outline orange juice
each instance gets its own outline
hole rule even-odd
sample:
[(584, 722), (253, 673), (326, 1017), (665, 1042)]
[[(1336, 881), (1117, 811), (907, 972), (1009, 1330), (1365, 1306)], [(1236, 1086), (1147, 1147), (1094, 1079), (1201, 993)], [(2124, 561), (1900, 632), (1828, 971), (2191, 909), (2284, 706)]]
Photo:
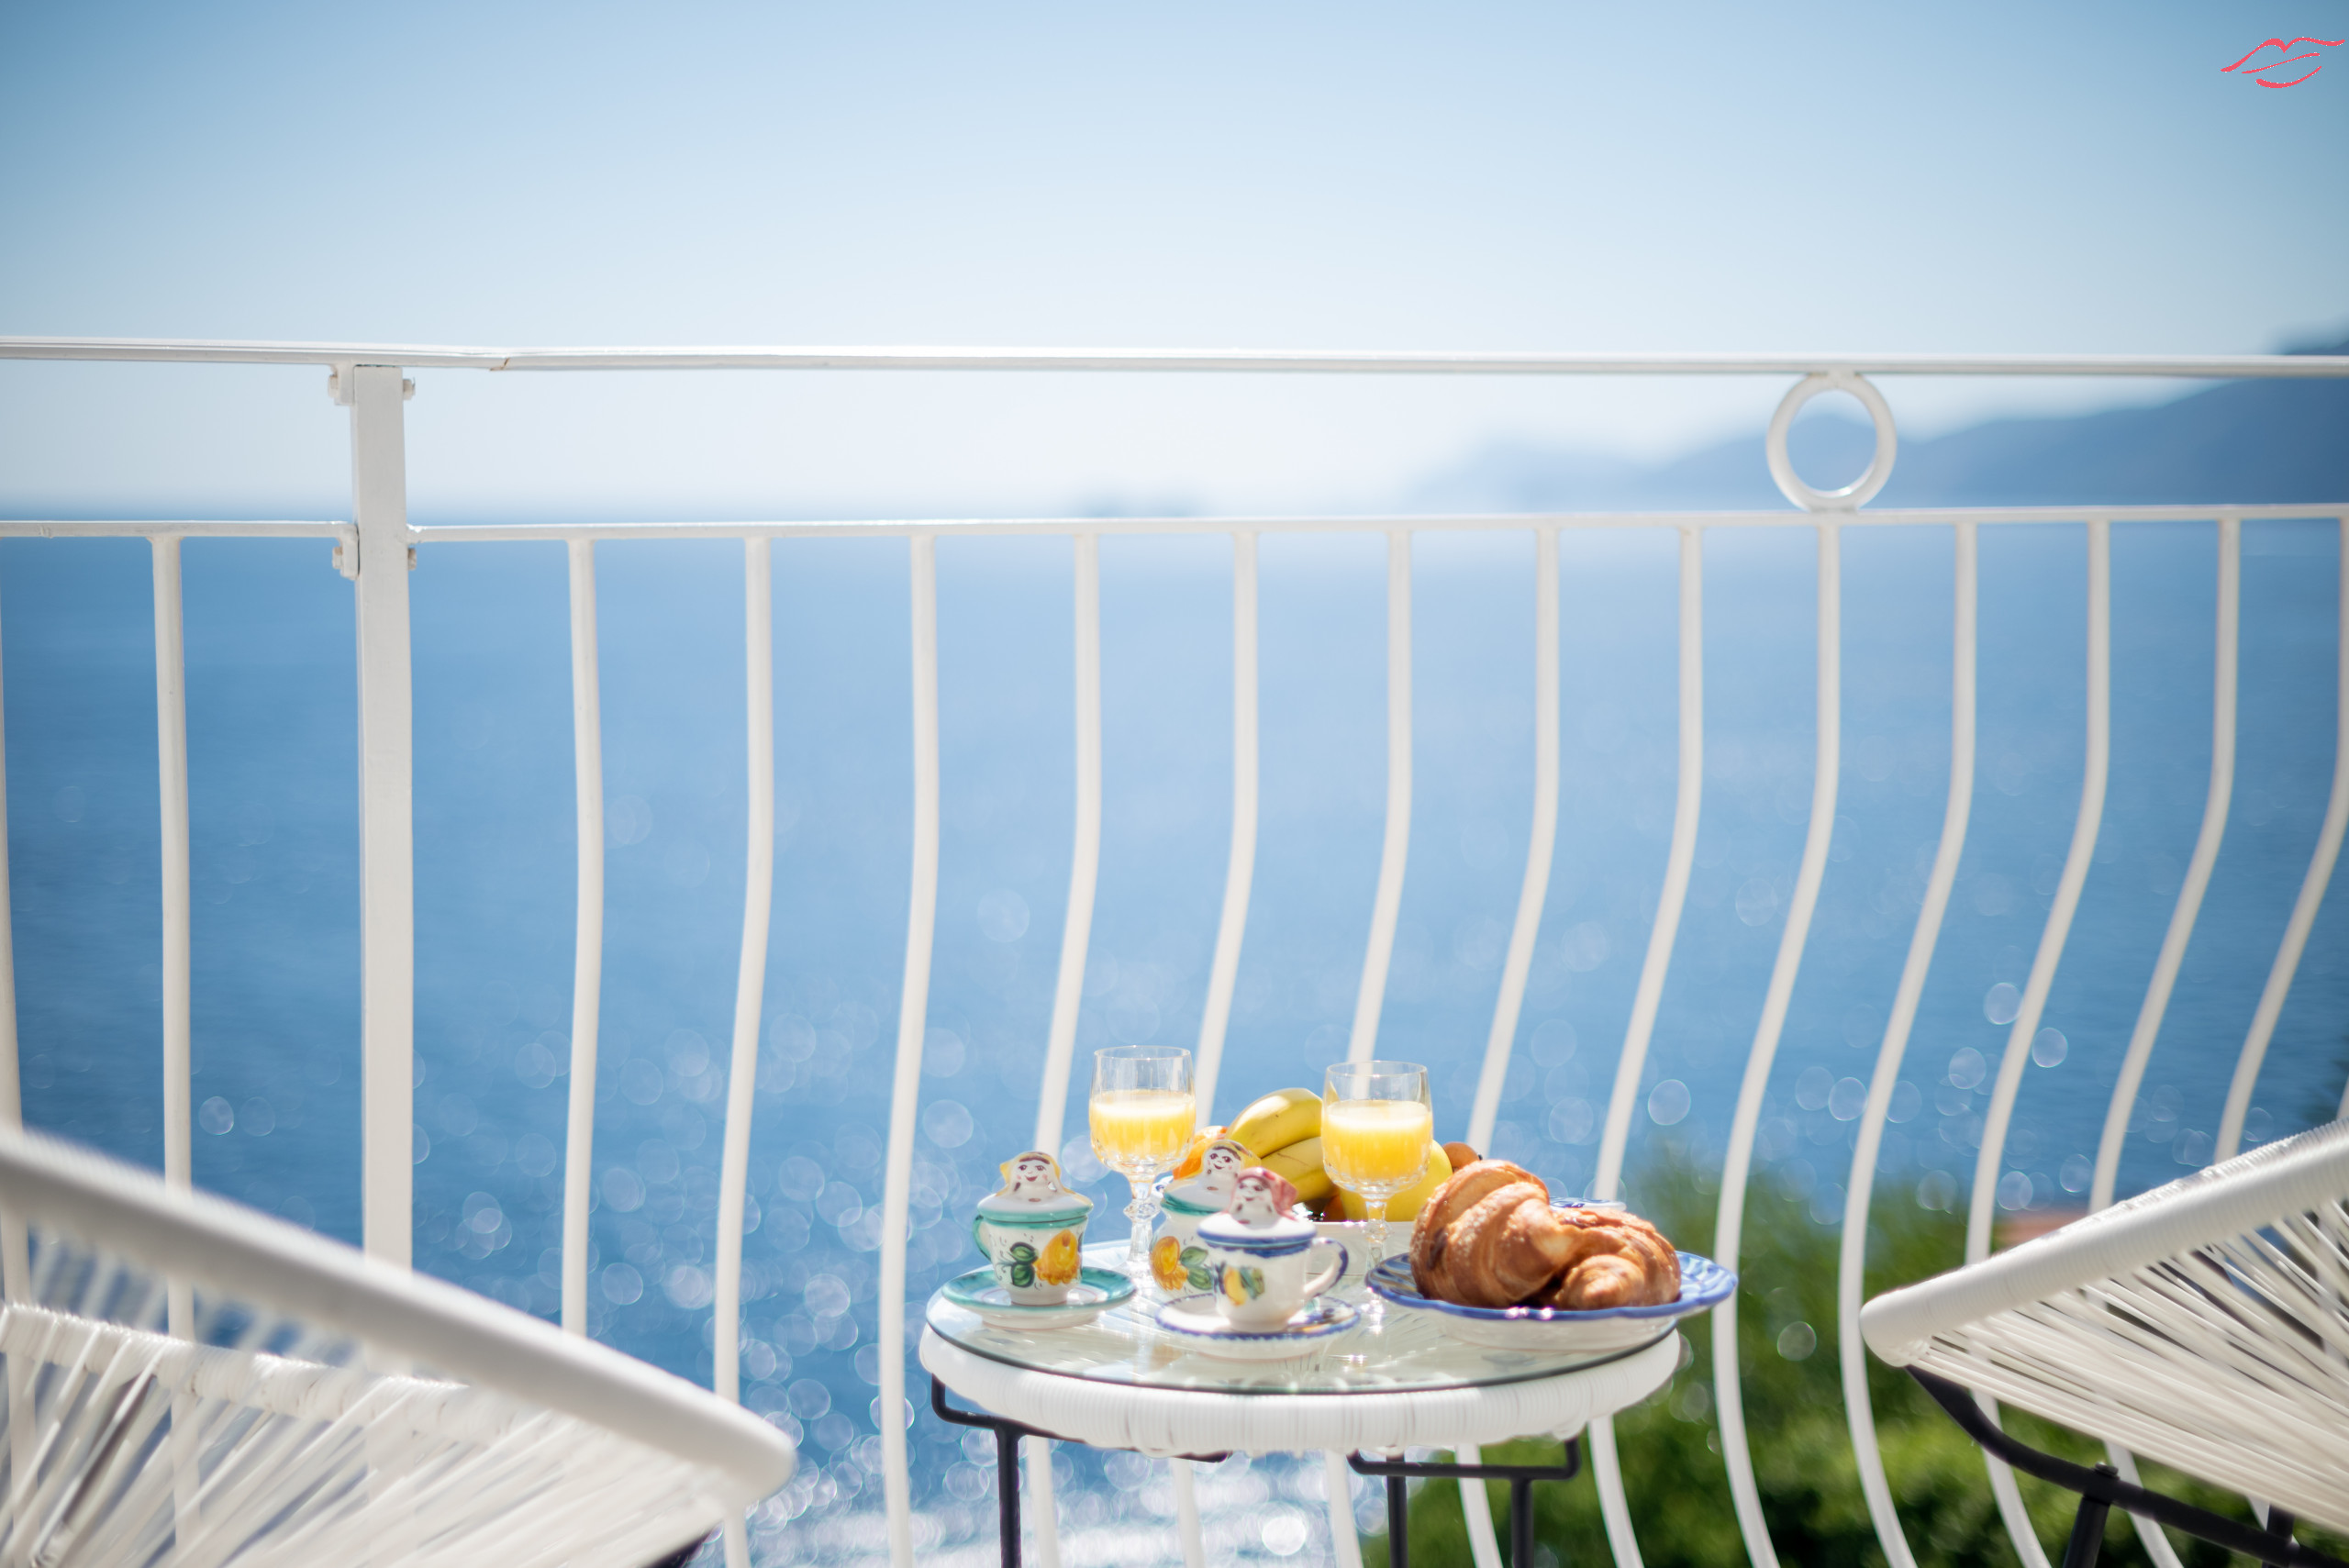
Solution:
[(1089, 1100), (1089, 1122), (1095, 1155), (1107, 1166), (1124, 1172), (1168, 1168), (1183, 1153), (1192, 1136), (1196, 1119), (1195, 1097), (1188, 1090), (1133, 1089), (1096, 1092)]
[(1432, 1129), (1431, 1107), (1415, 1100), (1338, 1100), (1326, 1104), (1322, 1117), (1322, 1160), (1330, 1179), (1341, 1187), (1365, 1194), (1391, 1194), (1412, 1184), (1422, 1173)]

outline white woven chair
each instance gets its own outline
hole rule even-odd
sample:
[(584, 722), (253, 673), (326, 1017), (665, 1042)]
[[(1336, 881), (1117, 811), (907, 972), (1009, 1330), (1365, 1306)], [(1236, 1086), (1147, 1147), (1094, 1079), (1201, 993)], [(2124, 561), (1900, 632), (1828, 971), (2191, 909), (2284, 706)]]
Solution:
[[(1869, 1301), (1860, 1316), (1863, 1335), (1880, 1359), (1910, 1371), (1996, 1458), (2081, 1492), (2085, 1500), (2065, 1568), (2091, 1563), (2107, 1507), (2117, 1506), (2271, 1562), (2332, 1562), (2288, 1539), (2293, 1515), (2349, 1532), (2349, 1122), (2334, 1122), (2165, 1185), (1986, 1260)], [(1955, 1388), (1959, 1385), (2268, 1503), (2268, 1534), (2132, 1485), (2108, 1465), (2093, 1472), (2041, 1455), (2007, 1438)]]
[(629, 1568), (679, 1560), (709, 1532), (789, 1478), (794, 1451), (785, 1436), (729, 1402), (609, 1349), (461, 1289), (368, 1259), (347, 1246), (61, 1142), (0, 1129), (0, 1237), (7, 1295), (0, 1318), (6, 1376), (6, 1484), (0, 1486), (0, 1562), (39, 1568), (415, 1562)]

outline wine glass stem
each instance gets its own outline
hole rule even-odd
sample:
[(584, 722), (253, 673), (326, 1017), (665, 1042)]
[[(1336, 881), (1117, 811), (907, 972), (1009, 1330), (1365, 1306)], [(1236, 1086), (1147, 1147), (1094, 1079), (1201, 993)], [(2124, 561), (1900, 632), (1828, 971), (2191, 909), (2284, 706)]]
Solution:
[(1366, 1268), (1375, 1268), (1385, 1256), (1387, 1223), (1386, 1214), (1387, 1199), (1366, 1197), (1364, 1201), (1367, 1216), (1367, 1243), (1368, 1256)]
[(1130, 1271), (1137, 1281), (1147, 1280), (1152, 1229), (1159, 1206), (1153, 1179), (1129, 1176), (1131, 1199), (1125, 1212), (1130, 1222)]

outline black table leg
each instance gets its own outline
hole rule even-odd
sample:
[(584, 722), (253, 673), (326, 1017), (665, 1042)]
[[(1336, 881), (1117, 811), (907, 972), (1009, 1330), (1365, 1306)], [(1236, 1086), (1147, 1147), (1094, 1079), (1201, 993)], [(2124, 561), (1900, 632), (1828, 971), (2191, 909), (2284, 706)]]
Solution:
[(1560, 1465), (1462, 1464), (1370, 1459), (1357, 1452), (1348, 1462), (1356, 1473), (1386, 1478), (1390, 1568), (1408, 1568), (1408, 1510), (1406, 1483), (1408, 1478), (1500, 1479), (1510, 1485), (1509, 1522), (1510, 1568), (1531, 1568), (1534, 1545), (1531, 1485), (1537, 1481), (1567, 1481), (1579, 1473), (1580, 1459), (1578, 1439), (1566, 1440)]

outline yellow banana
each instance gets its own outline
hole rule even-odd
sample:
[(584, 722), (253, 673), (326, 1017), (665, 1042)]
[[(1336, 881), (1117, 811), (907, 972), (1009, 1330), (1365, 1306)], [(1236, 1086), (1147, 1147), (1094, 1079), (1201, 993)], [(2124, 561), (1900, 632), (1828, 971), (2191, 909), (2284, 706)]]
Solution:
[[(1419, 1181), (1389, 1200), (1386, 1212), (1390, 1220), (1408, 1224), (1415, 1219), (1430, 1196), (1453, 1173), (1444, 1147), (1431, 1140), (1428, 1150), (1427, 1167)], [(1367, 1210), (1362, 1199), (1351, 1191), (1339, 1189), (1340, 1205), (1345, 1219), (1358, 1221), (1367, 1219)]]
[(1249, 1106), (1230, 1125), (1228, 1136), (1238, 1140), (1261, 1161), (1279, 1150), (1319, 1134), (1322, 1106), (1319, 1096), (1308, 1088), (1289, 1088), (1266, 1095)]
[(1264, 1166), (1290, 1181), (1296, 1187), (1300, 1200), (1309, 1205), (1329, 1196), (1333, 1184), (1322, 1166), (1320, 1140), (1318, 1134), (1263, 1157)]

